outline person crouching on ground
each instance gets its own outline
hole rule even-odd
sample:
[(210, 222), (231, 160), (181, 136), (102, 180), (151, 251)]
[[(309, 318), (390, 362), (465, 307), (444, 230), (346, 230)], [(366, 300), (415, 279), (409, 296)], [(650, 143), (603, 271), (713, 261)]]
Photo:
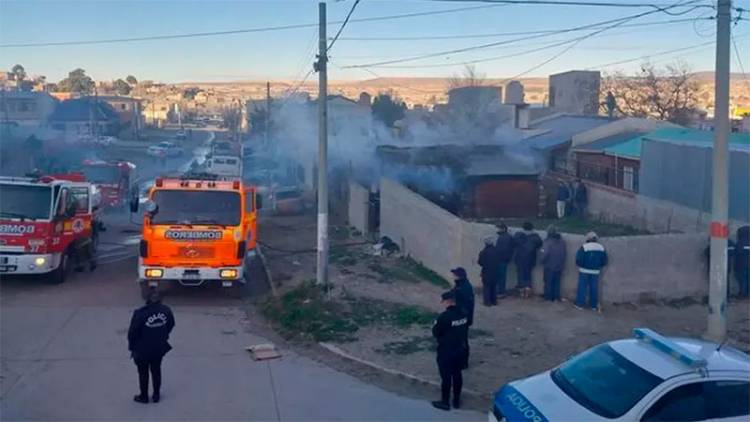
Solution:
[(531, 277), (533, 268), (536, 264), (537, 253), (542, 244), (542, 239), (534, 230), (533, 224), (526, 221), (523, 225), (523, 231), (516, 233), (514, 237), (515, 251), (515, 262), (517, 271), (518, 283), (517, 287), (520, 291), (521, 297), (526, 298), (530, 297), (532, 285)]
[(547, 238), (544, 242), (541, 251), (541, 260), (544, 270), (544, 299), (548, 301), (558, 301), (561, 299), (560, 288), (562, 272), (564, 268), (566, 257), (566, 243), (553, 225), (547, 228)]
[(438, 317), (433, 326), (432, 333), (438, 344), (437, 349), (437, 363), (441, 380), (441, 400), (431, 402), (434, 407), (443, 410), (450, 410), (451, 406), (450, 399), (452, 389), (453, 393), (452, 406), (457, 409), (461, 407), (461, 394), (463, 382), (462, 373), (464, 363), (468, 358), (468, 333), (469, 321), (468, 316), (456, 303), (456, 290), (451, 290), (442, 294), (441, 302), (446, 309)]
[(481, 276), (483, 299), (484, 306), (493, 306), (497, 304), (497, 292), (496, 294), (499, 260), (497, 250), (494, 244), (494, 240), (487, 237), (484, 241), (485, 245), (478, 258), (478, 264), (481, 268)]
[(157, 290), (152, 290), (148, 295), (145, 306), (135, 310), (133, 314), (128, 332), (128, 347), (138, 370), (140, 394), (134, 396), (135, 401), (141, 403), (149, 403), (148, 395), (149, 371), (151, 375), (153, 384), (153, 394), (152, 399), (154, 403), (160, 402), (161, 374), (161, 363), (164, 356), (172, 347), (168, 342), (169, 336), (175, 324), (173, 313), (169, 307), (162, 304), (160, 295)]
[(587, 292), (589, 297), (589, 305), (592, 310), (598, 310), (598, 292), (600, 272), (608, 263), (608, 257), (605, 248), (598, 241), (597, 235), (593, 232), (589, 232), (586, 236), (586, 241), (577, 252), (576, 257), (576, 264), (579, 268), (579, 277), (575, 307), (581, 311), (586, 305), (586, 298)]

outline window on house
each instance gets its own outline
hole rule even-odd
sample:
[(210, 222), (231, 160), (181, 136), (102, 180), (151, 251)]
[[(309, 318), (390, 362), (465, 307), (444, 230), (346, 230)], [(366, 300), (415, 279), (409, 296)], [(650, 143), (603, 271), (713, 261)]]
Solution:
[(633, 167), (629, 166), (624, 166), (622, 171), (623, 173), (623, 189), (630, 191), (635, 191), (635, 172)]
[(127, 109), (127, 105), (123, 103), (123, 104), (120, 105), (121, 110), (125, 110)]

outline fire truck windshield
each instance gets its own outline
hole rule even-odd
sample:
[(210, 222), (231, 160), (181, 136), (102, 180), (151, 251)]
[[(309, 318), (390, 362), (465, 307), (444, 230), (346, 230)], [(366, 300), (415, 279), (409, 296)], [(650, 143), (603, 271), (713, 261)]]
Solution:
[(87, 165), (83, 167), (83, 172), (87, 180), (93, 183), (106, 184), (117, 184), (119, 181), (119, 171), (117, 167), (113, 166), (97, 166)]
[(228, 226), (236, 226), (240, 224), (241, 218), (241, 198), (239, 192), (219, 191), (162, 190), (157, 190), (152, 199), (158, 206), (156, 213), (151, 217), (151, 224), (204, 224)]
[(51, 188), (47, 186), (16, 185), (12, 184), (0, 184), (0, 218), (46, 219), (50, 219), (51, 203)]

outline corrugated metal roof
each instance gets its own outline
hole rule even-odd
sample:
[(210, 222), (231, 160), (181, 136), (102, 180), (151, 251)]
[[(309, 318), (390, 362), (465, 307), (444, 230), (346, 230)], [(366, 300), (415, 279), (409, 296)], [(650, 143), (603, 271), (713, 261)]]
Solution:
[[(681, 143), (701, 146), (712, 147), (714, 139), (714, 132), (683, 128), (662, 128), (644, 135), (636, 137), (624, 142), (605, 148), (604, 152), (608, 154), (637, 159), (641, 158), (642, 144), (644, 139), (666, 142)], [(745, 149), (750, 148), (750, 134), (746, 133), (732, 133), (730, 136), (730, 147), (733, 149)]]
[(631, 140), (631, 139), (643, 136), (647, 132), (626, 132), (607, 137), (588, 143), (577, 146), (574, 150), (579, 151), (602, 152), (607, 148), (612, 147)]
[(467, 166), (464, 171), (467, 176), (472, 176), (476, 177), (485, 176), (496, 176), (500, 175), (511, 176), (521, 176), (538, 175), (540, 172), (538, 168), (536, 160), (530, 155), (512, 154), (505, 152), (496, 152), (498, 153), (486, 155), (484, 154), (470, 156), (468, 160)]
[(458, 145), (438, 145), (426, 147), (407, 147), (381, 146), (377, 148), (378, 155), (385, 161), (413, 167), (425, 166), (432, 167), (445, 167), (455, 169), (460, 173), (469, 177), (490, 176), (515, 176), (538, 175), (541, 171), (536, 155), (527, 151), (495, 145), (480, 145), (476, 146)]
[(581, 116), (561, 115), (561, 116), (550, 118), (531, 126), (532, 129), (548, 129), (549, 131), (543, 134), (531, 137), (522, 142), (527, 145), (536, 150), (548, 150), (565, 144), (571, 141), (573, 136), (578, 134), (615, 121), (617, 119), (599, 116)]

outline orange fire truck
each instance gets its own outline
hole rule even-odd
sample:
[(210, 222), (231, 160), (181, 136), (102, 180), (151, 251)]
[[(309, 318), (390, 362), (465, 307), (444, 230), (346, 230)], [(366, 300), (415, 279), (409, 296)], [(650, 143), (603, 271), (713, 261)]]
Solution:
[(28, 274), (47, 275), (53, 283), (63, 283), (72, 268), (82, 269), (87, 263), (92, 271), (96, 267), (95, 254), (95, 229), (99, 223), (95, 220), (94, 213), (98, 205), (98, 193), (95, 187), (90, 183), (47, 176), (35, 177), (0, 177), (0, 254), (0, 274)]
[[(196, 178), (168, 179), (157, 178), (148, 193), (148, 198), (143, 204), (143, 233), (141, 242), (138, 275), (143, 295), (151, 288), (174, 281), (187, 286), (197, 286), (205, 283), (221, 282), (222, 286), (232, 288), (235, 295), (240, 295), (245, 281), (246, 261), (255, 254), (257, 235), (257, 211), (258, 205), (255, 188), (245, 188), (240, 180), (210, 180)], [(134, 197), (131, 201), (131, 212), (138, 212), (140, 198)]]
[(86, 180), (92, 182), (100, 189), (102, 197), (102, 205), (108, 208), (118, 208), (126, 205), (135, 179), (135, 172), (136, 166), (132, 163), (120, 160), (109, 161), (97, 160), (84, 160), (82, 164), (81, 171), (85, 176)]

